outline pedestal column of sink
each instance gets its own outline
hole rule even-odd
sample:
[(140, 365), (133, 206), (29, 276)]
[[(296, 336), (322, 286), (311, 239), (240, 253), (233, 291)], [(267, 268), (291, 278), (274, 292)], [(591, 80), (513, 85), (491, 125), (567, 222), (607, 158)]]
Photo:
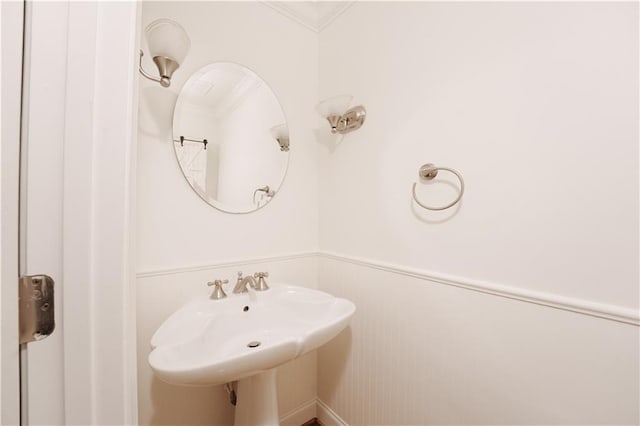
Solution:
[(272, 426), (279, 425), (279, 420), (277, 402), (276, 377), (276, 369), (273, 368), (264, 372), (238, 381), (237, 394), (237, 403), (235, 411), (234, 426)]

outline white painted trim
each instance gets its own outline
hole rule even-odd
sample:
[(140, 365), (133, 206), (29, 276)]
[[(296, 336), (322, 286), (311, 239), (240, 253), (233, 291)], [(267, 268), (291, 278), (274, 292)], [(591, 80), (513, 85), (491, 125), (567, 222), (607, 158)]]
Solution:
[(355, 1), (343, 1), (341, 2), (337, 2), (333, 8), (329, 11), (324, 13), (319, 13), (317, 24), (318, 32), (320, 32), (326, 28), (332, 23), (348, 9), (355, 4)]
[(341, 418), (325, 403), (321, 400), (317, 398), (317, 417), (320, 422), (323, 426), (348, 426), (348, 423)]
[(303, 424), (316, 417), (317, 417), (317, 402), (316, 397), (304, 403), (283, 415), (279, 419), (280, 426), (298, 426)]
[(269, 1), (263, 1), (262, 4), (271, 8), (287, 18), (288, 18), (308, 29), (312, 31), (317, 33), (318, 29), (316, 23), (316, 17), (311, 17), (306, 14), (301, 13), (301, 11), (289, 6), (285, 2)]
[(0, 181), (0, 232), (2, 236), (0, 240), (0, 313), (0, 377), (0, 424), (18, 424), (20, 419), (20, 388), (18, 338), (18, 292), (19, 200), (19, 183), (21, 108), (24, 2), (1, 2), (0, 7), (0, 24), (2, 46), (1, 67), (1, 110)]
[[(261, 3), (271, 8), (286, 17), (314, 32), (318, 33), (327, 27), (338, 17), (356, 2), (354, 1), (348, 1), (336, 2), (335, 6), (331, 8), (326, 8), (322, 2), (312, 2), (280, 1), (262, 1)], [(324, 8), (323, 12), (320, 8)]]
[(94, 319), (93, 315), (92, 254), (93, 248), (91, 222), (93, 213), (92, 204), (92, 172), (94, 120), (95, 34), (97, 14), (97, 5), (89, 3), (68, 4), (67, 75), (64, 100), (65, 116), (63, 170), (62, 274), (64, 278), (62, 298), (64, 364), (63, 373), (65, 420), (68, 424), (94, 423), (96, 396), (94, 376), (93, 337)]
[(280, 417), (280, 426), (295, 426), (303, 424), (315, 417), (320, 421), (323, 426), (348, 426), (348, 423), (341, 418), (337, 413), (319, 398), (315, 398), (307, 402), (292, 410)]
[(330, 252), (320, 252), (318, 256), (333, 260), (345, 262), (424, 280), (474, 291), (563, 310), (638, 326), (640, 325), (640, 313), (636, 310), (615, 305), (598, 303), (582, 299), (523, 289), (481, 281), (441, 274), (419, 269), (412, 268)]
[(242, 265), (263, 263), (285, 261), (310, 257), (318, 255), (317, 251), (303, 251), (301, 252), (262, 257), (244, 258), (232, 259), (214, 263), (171, 268), (141, 271), (137, 272), (137, 278), (144, 278), (167, 275), (200, 271)]
[(137, 2), (68, 2), (68, 25), (68, 45), (66, 95), (64, 107), (66, 112), (64, 167), (63, 259), (64, 295), (63, 311), (65, 363), (64, 372), (65, 424), (137, 425), (137, 401), (135, 341), (135, 276), (132, 263), (134, 250), (131, 245), (134, 213), (136, 112), (139, 6)]
[(93, 154), (92, 175), (92, 231), (93, 273), (92, 279), (93, 303), (92, 308), (94, 320), (92, 332), (95, 342), (93, 350), (94, 368), (94, 381), (96, 385), (95, 424), (137, 424), (137, 396), (136, 333), (134, 259), (131, 235), (135, 228), (134, 216), (135, 212), (135, 158), (137, 133), (138, 51), (140, 4), (136, 2), (98, 2), (96, 21), (94, 96)]
[[(140, 77), (134, 72), (137, 76), (128, 82), (134, 86), (130, 88), (133, 96), (129, 105), (132, 122), (129, 129), (130, 135), (129, 165), (127, 181), (129, 181), (128, 200), (122, 200), (127, 206), (129, 216), (127, 221), (128, 247), (128, 255), (124, 266), (126, 277), (125, 288), (123, 294), (124, 329), (123, 333), (124, 347), (124, 374), (128, 379), (123, 393), (124, 405), (124, 420), (131, 425), (137, 425), (139, 416), (138, 403), (137, 326), (136, 271), (135, 259), (137, 236), (137, 205), (136, 180), (138, 124), (139, 87)], [(137, 69), (138, 53), (140, 49), (140, 35), (142, 27), (142, 2), (136, 2), (135, 13), (130, 17), (133, 21), (134, 31), (133, 37), (134, 49), (130, 56), (129, 68)]]
[(539, 305), (633, 325), (640, 326), (640, 312), (629, 308), (608, 304), (604, 304), (578, 298), (563, 296), (545, 292), (541, 292), (438, 273), (420, 269), (330, 252), (303, 251), (303, 252), (261, 257), (228, 260), (214, 263), (164, 269), (141, 271), (137, 272), (137, 278), (145, 278), (166, 275), (200, 271), (242, 265), (284, 261), (317, 256), (329, 259), (358, 265), (450, 286)]

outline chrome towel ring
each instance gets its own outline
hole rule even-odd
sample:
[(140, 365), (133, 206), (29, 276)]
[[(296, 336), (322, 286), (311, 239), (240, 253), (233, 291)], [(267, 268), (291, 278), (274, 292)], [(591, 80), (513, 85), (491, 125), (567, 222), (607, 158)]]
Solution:
[(447, 209), (453, 206), (460, 201), (463, 195), (465, 186), (463, 177), (459, 172), (453, 169), (445, 167), (438, 167), (431, 163), (427, 163), (420, 167), (418, 174), (421, 179), (431, 180), (437, 176), (439, 170), (447, 171), (455, 175), (458, 179), (460, 183), (460, 188), (459, 193), (456, 199), (447, 205), (439, 207), (434, 207), (428, 206), (419, 201), (416, 194), (416, 182), (413, 183), (412, 192), (414, 201), (420, 206), (425, 209), (438, 211)]

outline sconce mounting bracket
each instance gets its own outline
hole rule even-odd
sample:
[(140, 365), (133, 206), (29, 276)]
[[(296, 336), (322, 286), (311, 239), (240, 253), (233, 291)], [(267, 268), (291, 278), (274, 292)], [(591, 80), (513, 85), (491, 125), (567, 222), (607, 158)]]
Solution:
[(346, 111), (341, 117), (337, 126), (337, 132), (343, 134), (351, 132), (360, 128), (363, 124), (365, 120), (366, 116), (366, 109), (362, 106), (356, 106)]

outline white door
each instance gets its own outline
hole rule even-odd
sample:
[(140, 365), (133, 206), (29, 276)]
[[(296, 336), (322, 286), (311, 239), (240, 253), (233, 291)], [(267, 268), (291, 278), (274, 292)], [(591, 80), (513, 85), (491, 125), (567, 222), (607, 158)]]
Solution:
[[(34, 425), (65, 425), (64, 413), (62, 293), (62, 191), (63, 175), (62, 160), (64, 128), (64, 100), (66, 73), (67, 8), (61, 3), (18, 2), (3, 4), (3, 30), (5, 23), (16, 28), (22, 25), (24, 37), (10, 36), (12, 52), (20, 47), (21, 58), (15, 55), (3, 63), (3, 79), (5, 68), (15, 70), (21, 61), (21, 96), (16, 93), (6, 100), (3, 90), (3, 109), (21, 112), (19, 127), (20, 138), (3, 138), (3, 150), (20, 151), (20, 165), (15, 157), (3, 159), (3, 167), (13, 172), (14, 178), (3, 183), (3, 207), (13, 210), (17, 208), (15, 194), (19, 193), (19, 231), (16, 222), (7, 224), (7, 237), (18, 235), (18, 244), (12, 247), (3, 245), (3, 254), (18, 253), (18, 272), (20, 276), (46, 274), (56, 280), (55, 297), (56, 329), (52, 335), (43, 340), (20, 346), (20, 423)], [(3, 353), (7, 355), (6, 363), (3, 356), (3, 372), (7, 371), (9, 383), (14, 383), (16, 340), (13, 335), (18, 330), (15, 313), (17, 300), (13, 294), (2, 294), (2, 307), (11, 317), (3, 317)], [(3, 397), (11, 398), (11, 402), (3, 403), (3, 424), (16, 424), (15, 399), (9, 387)], [(14, 264), (7, 264), (6, 276), (3, 262), (3, 289), (17, 287)], [(14, 81), (9, 88), (16, 90), (17, 77), (14, 70)], [(8, 126), (10, 130), (16, 124), (14, 120)], [(4, 188), (12, 197), (4, 197)], [(14, 177), (19, 166), (19, 180)], [(11, 245), (16, 243), (15, 238), (9, 238)]]
[[(127, 425), (136, 423), (135, 304), (135, 277), (132, 260), (134, 180), (139, 7), (138, 2), (1, 2), (2, 20), (2, 123), (0, 221), (1, 251), (0, 324), (1, 354), (0, 420), (2, 425), (64, 425)], [(55, 279), (56, 331), (47, 338), (18, 351), (17, 297), (18, 275), (47, 274)], [(22, 358), (22, 388), (17, 367)]]
[(62, 223), (63, 181), (64, 107), (67, 53), (67, 8), (64, 3), (52, 2), (27, 2), (25, 14), (25, 37), (23, 61), (22, 131), (21, 144), (21, 190), (20, 275), (47, 274), (55, 280), (55, 311), (56, 329), (52, 335), (43, 340), (24, 345), (22, 349), (22, 423), (30, 425), (64, 425), (63, 349), (64, 325), (62, 320), (64, 283), (62, 272)]

